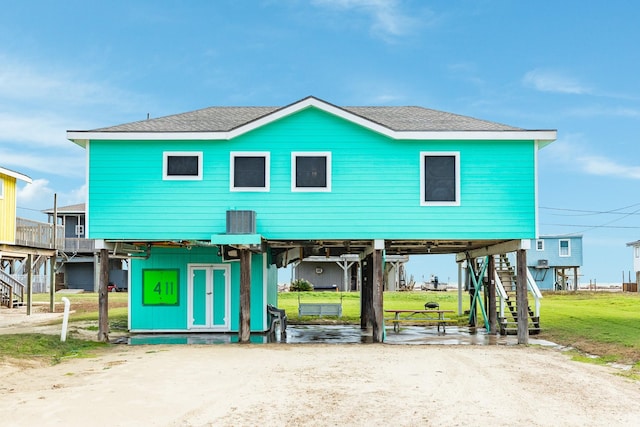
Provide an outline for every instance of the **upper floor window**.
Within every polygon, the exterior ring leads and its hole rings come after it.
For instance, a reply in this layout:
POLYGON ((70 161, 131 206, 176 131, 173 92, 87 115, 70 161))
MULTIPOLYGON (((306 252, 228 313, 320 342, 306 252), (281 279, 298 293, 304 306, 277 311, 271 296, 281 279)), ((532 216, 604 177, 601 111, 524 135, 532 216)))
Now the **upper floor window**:
POLYGON ((327 192, 331 191, 331 152, 292 152, 292 180, 291 187, 292 191, 321 192, 327 192))
POLYGON ((536 241, 536 250, 539 251, 544 251, 544 240, 540 240, 540 239, 536 241))
POLYGON ((202 180, 202 152, 163 152, 163 180, 202 180))
POLYGON ((559 256, 562 257, 567 257, 571 256, 570 240, 566 239, 563 239, 559 240, 559 256))
POLYGON ((4 197, 4 181, 0 176, 0 199, 3 199, 4 197))
POLYGON ((231 152, 230 179, 230 191, 269 191, 270 185, 270 156, 269 152, 231 152))
POLYGON ((421 152, 420 155, 420 204, 424 206, 460 206, 460 159, 459 152, 421 152))
POLYGON ((640 258, 640 246, 634 246, 634 250, 635 258, 640 258))

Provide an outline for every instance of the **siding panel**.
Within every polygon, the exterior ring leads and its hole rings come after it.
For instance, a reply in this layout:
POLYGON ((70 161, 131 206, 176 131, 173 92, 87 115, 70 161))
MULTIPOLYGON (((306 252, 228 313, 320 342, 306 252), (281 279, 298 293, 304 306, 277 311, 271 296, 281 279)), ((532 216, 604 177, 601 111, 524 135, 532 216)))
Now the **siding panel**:
POLYGON ((412 141, 392 140, 315 109, 308 109, 228 141, 92 141, 90 155, 90 237, 112 239, 209 239, 212 234, 225 232, 225 212, 229 209, 256 210, 258 232, 271 239, 338 238, 437 238, 460 239, 498 238, 531 238, 535 236, 535 149, 533 141, 412 141), (461 166, 461 206, 420 206, 420 151, 459 151, 461 166), (269 151, 271 155, 271 192, 229 192, 229 151, 269 151), (291 192, 291 151, 330 151, 332 155, 332 191, 324 193, 291 192), (162 181, 162 152, 179 151, 203 151, 203 181, 162 181))

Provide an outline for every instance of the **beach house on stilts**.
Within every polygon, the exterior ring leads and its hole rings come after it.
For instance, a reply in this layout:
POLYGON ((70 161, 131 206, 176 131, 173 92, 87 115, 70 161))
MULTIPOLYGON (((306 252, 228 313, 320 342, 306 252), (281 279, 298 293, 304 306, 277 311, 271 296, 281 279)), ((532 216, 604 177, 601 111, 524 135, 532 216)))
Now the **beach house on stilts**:
POLYGON ((528 130, 420 107, 338 106, 311 96, 282 107, 216 107, 93 130, 69 130, 67 137, 87 150, 88 199, 86 228, 89 238, 97 239, 110 256, 130 256, 130 330, 138 332, 237 332, 240 341, 248 341, 251 333, 268 331, 267 304, 277 303, 277 268, 308 258, 320 256, 348 260, 354 257, 362 265, 361 302, 361 325, 372 329, 373 341, 383 341, 383 264, 388 256, 455 253, 477 287, 497 254, 517 253, 519 341, 527 341, 528 323, 526 269, 527 242, 537 237, 537 151, 557 138, 555 130, 528 130))

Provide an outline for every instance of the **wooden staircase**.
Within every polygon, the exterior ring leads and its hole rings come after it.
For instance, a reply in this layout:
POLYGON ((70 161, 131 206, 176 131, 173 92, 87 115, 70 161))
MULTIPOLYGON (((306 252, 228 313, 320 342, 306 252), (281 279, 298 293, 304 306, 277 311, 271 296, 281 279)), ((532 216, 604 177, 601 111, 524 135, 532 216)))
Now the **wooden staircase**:
MULTIPOLYGON (((518 325, 517 311, 516 270, 505 253, 496 256, 495 263, 496 276, 500 281, 506 297, 504 298, 502 303, 498 300, 498 307, 501 307, 498 316, 500 331, 500 335, 517 335, 517 323, 518 325)), ((528 309, 528 314, 529 334, 535 335, 540 333, 540 320, 539 315, 536 315, 529 304, 528 309)), ((498 296, 500 299, 500 293, 498 292, 498 296)))
POLYGON ((10 308, 20 306, 24 304, 24 291, 25 287, 22 283, 0 269, 0 305, 10 308))

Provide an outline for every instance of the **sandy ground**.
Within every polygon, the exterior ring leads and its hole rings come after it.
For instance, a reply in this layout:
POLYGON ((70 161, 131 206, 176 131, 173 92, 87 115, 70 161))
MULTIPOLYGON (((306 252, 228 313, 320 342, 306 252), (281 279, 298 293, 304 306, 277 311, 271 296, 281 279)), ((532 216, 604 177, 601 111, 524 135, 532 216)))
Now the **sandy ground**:
POLYGON ((620 377, 616 369, 571 361, 563 352, 550 348, 511 346, 469 346, 357 344, 226 344, 222 345, 117 345, 93 358, 66 360, 55 366, 24 367, 20 363, 0 362, 0 412, 3 426, 324 426, 358 426, 387 425, 410 426, 452 426, 510 424, 534 426, 636 426, 640 417, 640 383, 620 377))

